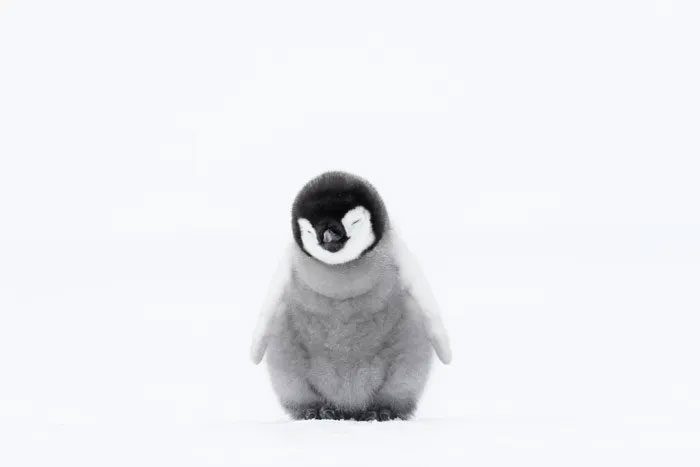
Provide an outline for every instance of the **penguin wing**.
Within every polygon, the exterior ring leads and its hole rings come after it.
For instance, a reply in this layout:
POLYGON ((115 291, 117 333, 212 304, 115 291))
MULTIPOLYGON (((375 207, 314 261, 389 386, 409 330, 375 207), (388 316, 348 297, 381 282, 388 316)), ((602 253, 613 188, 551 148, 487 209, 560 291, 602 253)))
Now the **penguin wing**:
POLYGON ((394 256, 398 266, 400 279, 404 288, 408 294, 407 305, 417 311, 423 319, 423 323, 429 339, 439 359, 445 364, 449 364, 452 358, 452 354, 447 333, 441 318, 439 307, 430 287, 415 257, 400 237, 394 232, 393 244, 394 248, 394 256))
POLYGON ((290 245, 285 251, 271 280, 267 297, 261 310, 256 327, 251 345, 250 354, 251 359, 255 365, 260 363, 264 355, 268 345, 270 336, 273 335, 278 321, 286 306, 284 299, 284 293, 288 282, 291 277, 292 267, 292 246, 290 245))

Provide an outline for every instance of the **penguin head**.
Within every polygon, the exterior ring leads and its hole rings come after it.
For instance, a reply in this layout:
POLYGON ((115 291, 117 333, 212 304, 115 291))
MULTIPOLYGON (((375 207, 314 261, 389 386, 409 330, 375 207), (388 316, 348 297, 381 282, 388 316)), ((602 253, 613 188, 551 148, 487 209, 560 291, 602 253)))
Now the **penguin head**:
POLYGON ((324 173, 308 182, 296 196, 292 209, 292 227, 295 241, 305 253, 326 264, 335 265, 353 261, 372 249, 381 240, 388 223, 386 210, 383 202, 376 189, 366 180, 348 173, 335 171, 324 173))

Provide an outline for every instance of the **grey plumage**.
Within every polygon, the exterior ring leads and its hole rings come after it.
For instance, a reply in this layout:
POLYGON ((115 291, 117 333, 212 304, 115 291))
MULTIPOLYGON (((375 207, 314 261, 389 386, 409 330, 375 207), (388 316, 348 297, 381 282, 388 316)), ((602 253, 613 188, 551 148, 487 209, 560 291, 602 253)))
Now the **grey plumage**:
POLYGON ((379 241, 355 259, 338 264, 328 264, 305 251, 298 243, 293 244, 290 253, 283 262, 281 274, 273 285, 273 296, 264 314, 251 352, 256 364, 267 349, 267 364, 273 387, 284 409, 294 418, 351 418, 363 420, 401 418, 408 418, 413 414, 428 377, 432 359, 432 345, 446 364, 450 359, 449 346, 442 324, 431 300, 432 296, 414 264, 407 259, 399 238, 388 224, 379 241))
POLYGON ((396 266, 387 250, 388 236, 371 253, 349 264, 326 266, 299 252, 294 255, 294 273, 285 293, 289 306, 280 317, 279 331, 268 347, 267 362, 272 382, 284 408, 295 418, 302 418, 308 408, 330 406, 342 414, 358 414, 389 409, 397 416, 406 417, 411 415, 427 379, 432 357, 432 351, 419 317, 406 303, 410 298, 401 287, 396 266))

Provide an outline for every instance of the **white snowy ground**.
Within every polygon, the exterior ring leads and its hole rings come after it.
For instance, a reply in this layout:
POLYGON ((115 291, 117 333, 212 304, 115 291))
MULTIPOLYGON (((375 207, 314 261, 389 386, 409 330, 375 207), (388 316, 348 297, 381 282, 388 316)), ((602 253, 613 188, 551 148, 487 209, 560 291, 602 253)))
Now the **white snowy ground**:
POLYGON ((0 4, 0 466, 413 465, 620 465, 700 466, 700 248, 698 8, 698 2, 637 0, 342 3, 124 0, 119 2, 2 0, 0 4), (414 421, 385 423, 288 422, 277 404, 264 367, 253 367, 247 356, 251 331, 276 259, 289 239, 288 209, 295 192, 306 179, 333 167, 356 172, 374 181, 433 285, 454 344, 454 364, 436 366, 414 421))
POLYGON ((270 465, 352 466, 363 465, 457 466, 470 465, 574 465, 670 465, 697 466, 697 437, 647 425, 646 430, 615 422, 582 426, 574 420, 501 417, 424 419, 408 423, 344 423, 336 421, 272 422, 231 422, 222 425, 196 428, 161 428, 148 430, 135 426, 101 432, 92 428, 56 427, 42 435, 35 435, 30 445, 18 447, 13 436, 6 437, 3 456, 13 461, 9 465, 192 465, 270 465))

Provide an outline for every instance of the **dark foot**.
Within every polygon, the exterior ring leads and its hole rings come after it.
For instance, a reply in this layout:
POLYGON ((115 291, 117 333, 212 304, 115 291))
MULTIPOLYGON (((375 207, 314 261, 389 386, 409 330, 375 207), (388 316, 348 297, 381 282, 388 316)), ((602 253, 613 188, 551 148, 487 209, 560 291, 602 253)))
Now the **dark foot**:
POLYGON ((359 421, 387 421, 399 418, 403 418, 400 415, 394 412, 390 409, 386 408, 373 407, 362 412, 355 418, 359 421))
POLYGON ((371 406, 359 414, 355 419, 362 421, 386 421, 399 419, 402 420, 407 420, 411 418, 415 409, 415 402, 410 402, 408 403, 390 403, 388 404, 380 403, 371 406))
POLYGON ((361 414, 359 420, 362 421, 375 421, 379 419, 378 411, 374 410, 367 410, 361 414))
POLYGON ((389 409, 385 408, 379 410, 379 421, 388 421, 399 417, 389 409))
POLYGON ((344 419, 344 413, 333 406, 324 404, 294 405, 289 404, 283 406, 293 419, 298 420, 313 420, 317 419, 332 420, 344 419))
POLYGON ((339 411, 329 406, 324 406, 320 408, 318 413, 320 419, 332 420, 336 420, 342 418, 339 411))
POLYGON ((283 404, 284 408, 291 417, 296 420, 311 420, 320 418, 319 412, 320 406, 319 404, 307 404, 303 405, 289 404, 283 404))

